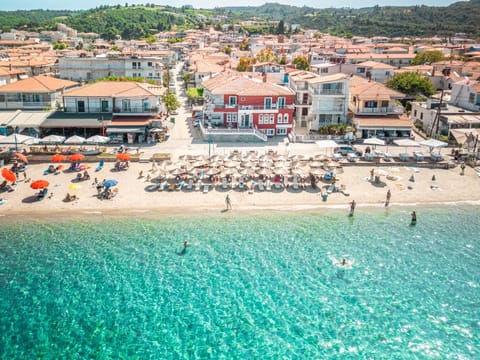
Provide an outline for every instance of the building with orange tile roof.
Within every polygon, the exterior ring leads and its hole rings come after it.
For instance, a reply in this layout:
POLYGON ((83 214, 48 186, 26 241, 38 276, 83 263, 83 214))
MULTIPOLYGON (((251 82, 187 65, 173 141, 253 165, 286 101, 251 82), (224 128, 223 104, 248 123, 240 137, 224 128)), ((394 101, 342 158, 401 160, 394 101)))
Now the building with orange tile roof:
POLYGON ((79 84, 75 82, 55 78, 48 76, 41 75, 14 82, 0 87, 0 108, 5 109, 33 109, 56 108, 59 104, 59 98, 64 91, 78 86, 79 84))

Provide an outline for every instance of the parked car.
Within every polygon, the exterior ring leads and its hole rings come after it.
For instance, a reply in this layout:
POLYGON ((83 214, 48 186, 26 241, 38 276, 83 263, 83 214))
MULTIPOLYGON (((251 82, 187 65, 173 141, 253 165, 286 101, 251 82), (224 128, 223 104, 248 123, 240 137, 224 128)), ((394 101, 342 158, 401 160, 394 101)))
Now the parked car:
POLYGON ((345 156, 351 153, 355 154, 359 156, 363 156, 361 155, 363 154, 361 150, 354 147, 355 146, 348 145, 344 145, 346 146, 341 146, 335 149, 334 151, 335 153, 339 153, 345 156))

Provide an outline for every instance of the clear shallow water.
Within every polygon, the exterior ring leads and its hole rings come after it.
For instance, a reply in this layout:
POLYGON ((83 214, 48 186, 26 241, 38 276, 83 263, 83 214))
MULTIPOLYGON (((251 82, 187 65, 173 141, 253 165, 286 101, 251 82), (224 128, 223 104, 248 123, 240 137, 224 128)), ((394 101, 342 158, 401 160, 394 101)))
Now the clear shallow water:
POLYGON ((354 219, 345 216, 345 211, 332 211, 318 214, 284 213, 238 216, 235 212, 207 217, 172 217, 160 219, 110 218, 49 221, 40 220, 0 221, 0 357, 6 359, 57 358, 140 359, 355 359, 361 358, 382 359, 480 359, 480 209, 450 207, 418 210, 418 225, 410 227, 408 210, 392 209, 387 211, 358 209, 354 219), (332 259, 343 257, 353 262, 352 269, 343 269, 332 264, 332 259), (185 254, 180 253, 184 239, 192 244, 185 254))

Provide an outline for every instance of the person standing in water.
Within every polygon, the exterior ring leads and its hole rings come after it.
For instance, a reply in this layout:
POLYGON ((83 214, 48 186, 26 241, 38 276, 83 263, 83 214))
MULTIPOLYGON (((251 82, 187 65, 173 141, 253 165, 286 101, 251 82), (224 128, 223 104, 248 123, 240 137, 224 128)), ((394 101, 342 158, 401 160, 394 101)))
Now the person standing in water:
POLYGON ((225 199, 226 207, 227 210, 232 210, 231 200, 229 196, 229 194, 227 194, 225 199))
POLYGON ((411 225, 415 225, 417 221, 416 212, 414 211, 412 211, 411 216, 411 225))
POLYGON ((391 196, 391 192, 389 188, 386 195, 386 199, 385 206, 388 207, 390 202, 391 196))
POLYGON ((348 215, 352 216, 354 215, 354 211, 355 211, 356 204, 355 200, 352 200, 351 204, 350 202, 350 214, 348 215))

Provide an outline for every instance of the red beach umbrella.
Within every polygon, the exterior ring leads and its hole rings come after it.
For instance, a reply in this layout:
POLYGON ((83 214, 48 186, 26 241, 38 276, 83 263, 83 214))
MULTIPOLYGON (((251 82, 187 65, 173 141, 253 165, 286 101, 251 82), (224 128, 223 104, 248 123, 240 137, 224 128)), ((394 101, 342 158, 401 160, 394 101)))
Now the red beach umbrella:
POLYGON ((33 189, 40 189, 47 188, 49 186, 49 182, 45 180, 36 180, 31 183, 30 186, 33 189))
POLYGON ((62 162, 66 161, 66 156, 62 154, 56 154, 52 156, 51 161, 56 163, 58 162, 62 162))
POLYGON ((1 172, 2 177, 6 180, 10 182, 14 182, 16 181, 16 177, 15 173, 10 170, 7 168, 3 168, 1 172))
POLYGON ((83 154, 77 153, 72 155, 69 158, 69 160, 73 162, 78 161, 80 161, 84 159, 86 157, 83 154))
POLYGON ((127 153, 120 153, 116 155, 116 158, 121 161, 129 161, 131 160, 131 156, 127 153))
POLYGON ((14 153, 14 156, 18 158, 21 161, 25 163, 28 163, 28 160, 26 156, 20 153, 14 153))

